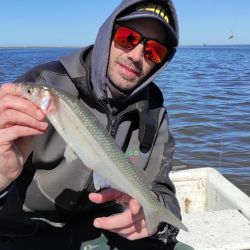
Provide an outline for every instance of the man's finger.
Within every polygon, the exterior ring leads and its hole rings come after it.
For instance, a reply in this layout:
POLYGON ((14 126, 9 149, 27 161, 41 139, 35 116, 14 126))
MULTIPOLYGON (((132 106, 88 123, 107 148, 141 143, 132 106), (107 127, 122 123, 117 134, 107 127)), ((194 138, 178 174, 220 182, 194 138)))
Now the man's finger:
POLYGON ((106 217, 100 217, 95 219, 94 222, 94 226, 100 228, 107 229, 105 230, 110 230, 122 228, 131 226, 139 220, 142 220, 144 217, 143 213, 136 216, 133 216, 130 211, 131 210, 126 210, 125 212, 113 215, 106 217))
POLYGON ((22 96, 22 90, 20 85, 11 83, 5 83, 0 86, 0 99, 5 95, 9 94, 12 95, 18 96, 22 96))
POLYGON ((132 234, 128 235, 124 235, 120 234, 121 236, 129 240, 136 240, 144 238, 149 236, 147 229, 148 228, 143 228, 141 231, 135 232, 132 234))
POLYGON ((134 199, 131 199, 129 202, 129 208, 132 214, 135 215, 139 213, 142 208, 142 207, 138 201, 134 199))
POLYGON ((99 204, 114 200, 116 200, 121 196, 124 194, 119 191, 111 188, 103 190, 101 192, 97 193, 90 193, 89 195, 89 199, 93 202, 99 204))
POLYGON ((146 228, 146 223, 145 219, 140 219, 142 220, 139 220, 130 226, 116 229, 110 230, 111 231, 118 234, 125 236, 128 236, 136 232, 140 233, 142 230, 142 229, 146 228))
POLYGON ((15 125, 15 126, 10 127, 5 129, 2 129, 0 133, 0 141, 5 141, 3 142, 9 141, 13 141, 21 137, 23 137, 35 135, 40 135, 44 133, 43 131, 28 127, 24 127, 15 125))
POLYGON ((20 97, 15 96, 13 95, 7 94, 1 98, 0 101, 0 113, 2 113, 6 111, 7 110, 19 111, 20 112, 25 113, 36 119, 41 120, 45 117, 45 116, 41 110, 33 103, 32 102, 27 100, 20 97))
POLYGON ((38 120, 24 113, 18 111, 10 110, 6 110, 5 112, 0 115, 0 129, 12 126, 13 125, 17 125, 31 127, 40 130, 45 130, 47 127, 47 122, 38 121, 38 120))

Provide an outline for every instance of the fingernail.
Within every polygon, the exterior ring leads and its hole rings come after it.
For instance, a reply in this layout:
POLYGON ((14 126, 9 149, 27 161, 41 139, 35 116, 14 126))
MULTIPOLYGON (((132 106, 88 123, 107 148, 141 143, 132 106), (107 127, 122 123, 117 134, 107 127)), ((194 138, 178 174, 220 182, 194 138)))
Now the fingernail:
POLYGON ((100 223, 96 220, 94 221, 94 225, 96 228, 100 228, 101 227, 100 223))

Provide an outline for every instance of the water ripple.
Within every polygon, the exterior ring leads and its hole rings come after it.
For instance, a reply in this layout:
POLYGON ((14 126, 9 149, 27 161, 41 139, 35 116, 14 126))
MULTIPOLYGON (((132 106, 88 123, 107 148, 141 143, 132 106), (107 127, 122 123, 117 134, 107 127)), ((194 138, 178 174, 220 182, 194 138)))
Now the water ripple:
POLYGON ((250 195, 250 101, 250 46, 220 47, 209 47, 192 48, 180 48, 176 57, 164 73, 157 80, 157 84, 162 88, 165 99, 165 105, 168 110, 171 130, 176 139, 175 162, 176 165, 187 165, 190 167, 214 167, 237 183, 240 188, 250 195), (234 179, 236 175, 238 179, 234 179))

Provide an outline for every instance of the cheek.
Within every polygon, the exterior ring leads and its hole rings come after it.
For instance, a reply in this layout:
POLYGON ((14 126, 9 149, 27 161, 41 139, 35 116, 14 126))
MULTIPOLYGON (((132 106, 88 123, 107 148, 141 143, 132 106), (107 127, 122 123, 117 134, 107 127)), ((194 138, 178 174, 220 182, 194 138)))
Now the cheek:
POLYGON ((114 42, 112 42, 110 49, 109 59, 108 66, 108 71, 107 69, 108 74, 114 74, 113 70, 114 71, 115 71, 117 62, 123 60, 121 59, 125 56, 122 55, 126 54, 120 49, 114 46, 114 42))
POLYGON ((113 67, 114 65, 115 60, 118 55, 117 54, 116 50, 114 46, 114 42, 112 42, 110 49, 109 57, 109 61, 108 65, 109 69, 113 67))
POLYGON ((114 63, 113 61, 113 57, 111 51, 110 52, 108 64, 107 73, 110 77, 110 74, 112 71, 114 63))
POLYGON ((109 61, 110 59, 110 61, 114 61, 114 60, 118 55, 120 50, 119 49, 115 47, 114 42, 113 40, 110 47, 109 61))
POLYGON ((156 65, 156 64, 150 61, 146 60, 145 59, 143 63, 143 67, 144 75, 145 75, 151 72, 156 65))

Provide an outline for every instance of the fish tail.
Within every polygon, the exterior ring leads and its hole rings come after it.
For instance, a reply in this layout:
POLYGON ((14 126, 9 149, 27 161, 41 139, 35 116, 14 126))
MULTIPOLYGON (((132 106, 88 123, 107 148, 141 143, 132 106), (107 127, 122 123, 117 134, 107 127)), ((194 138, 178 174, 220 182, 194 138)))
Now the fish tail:
POLYGON ((146 206, 144 210, 144 212, 147 224, 147 228, 149 233, 150 234, 154 233, 155 229, 158 227, 159 223, 164 222, 171 225, 176 227, 185 231, 188 231, 187 227, 174 215, 166 208, 161 206, 158 206, 157 209, 156 209, 151 206, 146 206))

